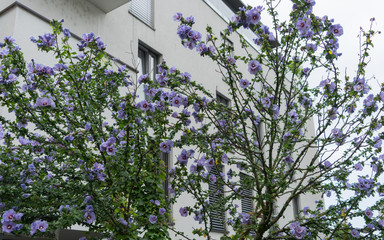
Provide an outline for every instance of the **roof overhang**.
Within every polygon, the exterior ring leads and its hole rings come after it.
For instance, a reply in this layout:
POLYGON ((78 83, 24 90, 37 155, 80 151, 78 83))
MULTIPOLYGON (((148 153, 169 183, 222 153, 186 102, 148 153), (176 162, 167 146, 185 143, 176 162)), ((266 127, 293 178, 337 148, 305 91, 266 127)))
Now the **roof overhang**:
POLYGON ((246 5, 240 0, 223 0, 223 1, 234 13, 238 12, 240 7, 244 7, 246 5))
POLYGON ((98 8, 107 13, 127 3, 131 1, 132 0, 86 0, 90 2, 98 8))

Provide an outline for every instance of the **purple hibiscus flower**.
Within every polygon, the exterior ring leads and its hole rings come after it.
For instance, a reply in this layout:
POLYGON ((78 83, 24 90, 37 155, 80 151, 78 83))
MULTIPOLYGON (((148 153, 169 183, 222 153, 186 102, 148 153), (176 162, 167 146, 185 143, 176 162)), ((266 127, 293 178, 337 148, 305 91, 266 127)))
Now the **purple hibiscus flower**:
POLYGON ((340 129, 336 128, 333 128, 335 129, 331 129, 333 130, 331 131, 334 138, 338 138, 342 137, 342 133, 340 129))
POLYGON ((180 107, 180 106, 182 103, 182 98, 179 96, 175 96, 175 97, 171 99, 170 105, 176 107, 180 107))
POLYGON ((375 142, 374 147, 376 148, 380 148, 382 144, 382 140, 378 137, 375 137, 374 140, 374 144, 375 142))
POLYGON ((64 64, 63 64, 58 63, 54 65, 53 70, 60 71, 62 71, 68 69, 68 68, 69 67, 64 64))
POLYGON ((179 210, 180 213, 182 217, 187 217, 188 215, 188 211, 186 207, 181 207, 179 210))
POLYGON ((30 144, 30 140, 26 139, 28 138, 24 138, 20 136, 19 135, 19 139, 18 137, 20 144, 25 145, 26 145, 30 144))
POLYGON ((373 184, 373 180, 369 179, 367 179, 360 177, 359 179, 358 177, 358 182, 355 186, 361 190, 363 190, 369 193, 371 190, 372 192, 373 184))
POLYGON ((300 226, 300 223, 298 222, 294 222, 290 224, 291 234, 297 239, 301 239, 307 234, 307 230, 306 227, 300 226))
POLYGON ((264 108, 269 108, 271 104, 271 99, 268 97, 264 97, 266 98, 261 99, 261 102, 264 108))
POLYGON ((0 139, 3 139, 4 137, 4 132, 2 124, 0 122, 0 139))
POLYGON ((355 164, 355 169, 358 171, 362 171, 363 170, 363 166, 359 163, 355 164))
POLYGON ((288 115, 292 121, 296 123, 300 123, 300 120, 298 120, 298 115, 296 111, 294 110, 290 110, 292 111, 288 112, 288 115))
POLYGON ((155 224, 157 221, 157 216, 153 215, 150 215, 149 218, 150 223, 155 224))
POLYGON ((86 130, 84 131, 89 131, 91 128, 91 123, 87 122, 85 125, 84 129, 86 130))
POLYGON ((35 105, 37 107, 44 107, 51 106, 53 109, 55 106, 55 104, 51 97, 47 98, 49 97, 44 97, 40 98, 37 98, 35 105))
POLYGON ((374 100, 374 96, 375 95, 371 94, 370 95, 369 94, 365 100, 364 99, 364 104, 366 107, 370 107, 370 106, 374 105, 375 101, 374 100))
POLYGON ((22 213, 16 213, 13 209, 9 209, 11 210, 8 210, 4 212, 2 217, 2 221, 16 221, 20 220, 23 215, 22 213))
POLYGON ((317 49, 317 45, 310 43, 306 45, 306 48, 313 51, 314 53, 317 49))
POLYGON ((250 83, 249 82, 247 79, 241 79, 240 82, 240 87, 244 89, 248 87, 250 83))
POLYGON ((380 99, 383 103, 384 101, 384 93, 382 90, 379 94, 380 99))
POLYGON ((378 221, 378 224, 382 227, 384 227, 384 219, 383 221, 382 219, 378 221))
POLYGON ((288 164, 292 163, 295 161, 291 158, 292 157, 288 155, 288 157, 287 155, 284 159, 284 162, 288 164))
POLYGON ((361 237, 360 236, 359 231, 355 229, 352 229, 351 232, 352 237, 357 238, 361 237))
POLYGON ((232 65, 236 63, 236 60, 232 57, 228 57, 227 59, 228 63, 232 65))
POLYGON ((248 71, 252 74, 256 74, 260 71, 262 70, 261 64, 256 60, 251 60, 248 64, 248 71))
POLYGON ((212 173, 209 177, 210 184, 211 183, 213 184, 216 183, 216 179, 217 180, 215 175, 213 174, 212 173))
POLYGON ((85 211, 89 212, 93 212, 94 210, 93 205, 87 205, 85 209, 85 211))
POLYGON ((299 18, 296 24, 296 29, 302 33, 303 34, 305 34, 308 30, 310 27, 310 20, 301 18, 299 18))
POLYGON ((254 24, 254 25, 258 23, 259 23, 261 18, 260 13, 257 8, 254 8, 246 11, 247 20, 250 24, 254 24))
POLYGON ((159 210, 159 214, 162 215, 166 212, 165 208, 160 208, 159 210))
POLYGON ((204 156, 204 163, 203 163, 208 172, 210 171, 215 164, 215 162, 213 158, 207 159, 206 160, 204 155, 201 159, 202 161, 204 156))
POLYGON ((15 230, 16 224, 14 222, 10 221, 4 221, 2 227, 3 232, 10 233, 15 230))
POLYGON ((151 103, 149 103, 145 100, 142 101, 136 104, 138 105, 135 105, 139 108, 144 111, 153 111, 153 107, 151 103))
POLYGON ((86 33, 84 34, 82 34, 82 40, 86 42, 89 42, 93 40, 95 36, 93 32, 87 34, 86 33))
POLYGON ((4 81, 7 83, 11 83, 16 81, 17 80, 17 76, 15 74, 11 74, 8 76, 8 80, 4 81))
POLYGON ((279 107, 277 105, 273 105, 273 119, 277 120, 276 119, 278 118, 279 114, 279 107))
POLYGON ((177 30, 177 33, 181 39, 185 39, 186 38, 189 31, 191 31, 191 27, 190 27, 186 25, 180 25, 177 30))
POLYGON ((117 150, 115 146, 113 145, 109 146, 106 148, 106 150, 107 154, 111 156, 114 155, 115 155, 116 150, 117 150))
POLYGON ((188 162, 188 158, 189 159, 187 150, 183 149, 181 153, 178 157, 177 159, 179 164, 186 166, 188 162))
POLYGON ((324 166, 326 168, 332 167, 330 166, 332 165, 328 160, 324 162, 323 161, 322 166, 324 166))
POLYGON ((30 234, 33 235, 38 229, 41 232, 45 232, 48 227, 48 223, 46 221, 38 220, 34 222, 31 225, 31 230, 30 234))
POLYGON ((55 45, 56 44, 55 37, 54 35, 50 33, 47 33, 42 36, 39 36, 39 40, 42 42, 38 43, 37 42, 37 46, 40 48, 51 47, 55 45))
POLYGON ((105 181, 106 174, 101 172, 102 173, 97 173, 97 175, 96 176, 99 181, 105 181))
POLYGON ((343 33, 343 29, 341 25, 339 24, 334 24, 336 25, 332 25, 330 28, 330 30, 336 37, 337 35, 337 37, 342 35, 343 33))
POLYGON ((190 173, 193 174, 197 172, 197 166, 193 164, 190 166, 190 173))
POLYGON ((100 147, 100 151, 107 151, 107 149, 108 147, 113 146, 116 141, 116 138, 114 137, 109 138, 107 141, 106 141, 101 144, 100 147))
POLYGON ((165 141, 161 143, 160 143, 159 147, 160 145, 160 150, 165 153, 170 153, 171 149, 173 146, 173 141, 171 140, 167 140, 169 141, 165 141))
POLYGON ((178 12, 173 16, 173 20, 176 21, 180 21, 182 17, 182 14, 178 12))
POLYGON ((87 212, 89 211, 85 212, 84 217, 85 218, 87 223, 89 224, 93 223, 96 219, 95 213, 93 212, 87 212))
POLYGON ((369 218, 372 218, 373 217, 373 213, 368 207, 365 211, 365 215, 369 218))
POLYGON ((228 163, 228 158, 227 154, 223 153, 225 154, 223 154, 221 159, 223 163, 228 163))
POLYGON ((240 213, 241 221, 243 224, 248 224, 250 221, 250 214, 246 213, 240 213))
POLYGON ((105 169, 103 164, 98 163, 94 163, 92 170, 94 172, 104 171, 104 169, 105 169))

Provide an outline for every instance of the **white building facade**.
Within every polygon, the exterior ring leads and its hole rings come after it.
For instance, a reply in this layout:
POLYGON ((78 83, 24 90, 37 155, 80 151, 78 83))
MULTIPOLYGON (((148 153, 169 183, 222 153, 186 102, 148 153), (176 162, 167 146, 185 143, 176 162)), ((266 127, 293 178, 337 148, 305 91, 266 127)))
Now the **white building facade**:
MULTIPOLYGON (((193 15, 196 21, 195 28, 203 32, 207 24, 211 26, 218 36, 220 36, 220 30, 226 29, 228 20, 240 6, 244 6, 240 0, 18 0, 0 0, 0 37, 13 36, 23 52, 26 60, 34 59, 38 62, 47 63, 54 60, 41 53, 37 53, 35 44, 29 40, 30 36, 36 36, 50 31, 49 20, 54 19, 59 20, 64 18, 64 26, 70 30, 74 37, 79 36, 84 33, 93 32, 101 37, 107 47, 107 52, 121 63, 126 65, 135 73, 139 75, 143 73, 155 73, 155 68, 161 59, 165 59, 169 63, 182 70, 191 73, 193 79, 202 84, 211 92, 215 92, 224 99, 229 100, 226 85, 222 83, 222 76, 216 71, 217 67, 210 59, 200 57, 195 51, 188 51, 180 45, 180 40, 176 33, 178 24, 173 21, 172 16, 177 12, 181 12, 186 16, 193 15)), ((187 196, 182 196, 177 204, 173 206, 173 217, 176 229, 185 233, 191 233, 193 228, 200 228, 197 222, 190 218, 181 217, 178 211, 180 207, 187 205, 193 200, 187 196)), ((314 200, 320 196, 308 196, 295 199, 294 204, 286 212, 285 221, 292 220, 297 212, 305 206, 314 206, 314 200)), ((236 55, 244 55, 245 51, 240 46, 238 37, 235 33, 231 40, 236 55)), ((79 239, 78 233, 61 231, 57 234, 59 239, 79 239)), ((223 232, 231 230, 224 225, 224 230, 220 232, 220 228, 211 235, 218 240, 223 232)), ((252 45, 252 33, 242 32, 246 40, 252 45)), ((170 156, 170 167, 175 163, 177 154, 173 152, 170 156)), ((3 236, 3 239, 24 239, 15 237, 3 236)), ((243 66, 243 71, 247 72, 247 66, 243 66)), ((0 114, 6 114, 5 110, 0 110, 0 114)), ((247 207, 252 209, 252 205, 247 207)))

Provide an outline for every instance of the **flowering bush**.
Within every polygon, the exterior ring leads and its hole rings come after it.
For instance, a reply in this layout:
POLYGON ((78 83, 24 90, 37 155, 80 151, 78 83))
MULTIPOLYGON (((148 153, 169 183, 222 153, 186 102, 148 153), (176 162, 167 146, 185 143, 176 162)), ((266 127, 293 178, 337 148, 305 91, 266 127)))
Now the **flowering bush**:
POLYGON ((105 46, 101 39, 92 33, 83 35, 77 51, 73 51, 69 43, 71 36, 70 31, 62 27, 62 22, 53 21, 53 33, 30 39, 36 43, 39 50, 51 53, 56 57, 57 63, 51 67, 33 61, 25 65, 22 53, 13 38, 7 36, 1 44, 0 75, 0 101, 4 111, 9 110, 9 115, 0 117, 0 167, 2 226, 3 232, 19 234, 41 235, 45 232, 51 233, 60 228, 67 228, 77 223, 89 227, 90 231, 105 233, 121 239, 134 239, 141 234, 150 239, 163 239, 168 237, 169 205, 165 197, 163 184, 166 174, 165 164, 161 157, 161 152, 169 152, 173 145, 172 138, 181 127, 180 123, 170 123, 171 107, 177 105, 175 98, 183 104, 188 100, 182 95, 174 95, 165 91, 157 91, 150 102, 138 102, 138 86, 145 83, 148 87, 152 82, 149 78, 141 78, 139 82, 130 76, 126 67, 117 65, 104 52, 105 46), (153 205, 150 200, 156 200, 153 205))
POLYGON ((211 239, 214 218, 229 226, 230 234, 224 234, 221 239, 308 239, 383 238, 382 199, 362 211, 359 204, 370 196, 384 196, 384 189, 379 180, 382 175, 384 155, 382 151, 384 86, 377 92, 372 92, 365 75, 365 68, 374 30, 362 32, 363 43, 356 75, 342 77, 335 63, 340 55, 338 40, 344 29, 327 17, 318 17, 313 12, 315 0, 294 0, 290 20, 286 22, 278 21, 274 0, 268 0, 265 7, 242 7, 223 32, 224 40, 243 27, 255 34, 254 47, 240 36, 240 46, 247 50, 245 56, 233 55, 233 46, 221 42, 208 26, 206 38, 194 28, 195 19, 178 13, 173 18, 181 24, 177 29, 182 45, 215 62, 228 88, 231 104, 225 105, 216 100, 214 95, 195 82, 190 74, 168 66, 165 61, 159 64, 155 80, 144 74, 136 79, 128 75, 128 69, 108 58, 102 39, 92 33, 84 34, 76 52, 68 42, 71 35, 61 22, 53 21, 53 32, 31 39, 41 51, 53 53, 58 62, 52 67, 33 62, 25 64, 22 53, 12 37, 7 37, 0 45, 0 102, 11 114, 0 118, 0 182, 0 207, 3 231, 18 234, 42 235, 77 223, 115 239, 168 239, 170 230, 189 240, 189 233, 181 233, 168 224, 170 219, 170 205, 186 192, 196 200, 192 206, 182 206, 177 214, 196 221, 203 226, 192 233, 211 239), (297 197, 307 195, 319 196, 313 209, 305 206, 289 223, 283 223, 284 216, 297 197), (320 67, 328 77, 318 82, 316 88, 309 84, 311 73, 320 67), (168 172, 161 154, 176 154, 175 167, 168 172), (248 213, 240 211, 237 204, 244 199, 251 202, 252 208, 248 213), (262 23, 262 16, 266 10, 272 16, 273 25, 269 27, 262 23), (337 203, 326 208, 321 195, 332 196, 337 203), (165 197, 164 182, 167 176, 172 179, 168 189, 173 198, 165 197), (357 227, 350 223, 356 216, 365 219, 364 227, 357 227), (361 174, 364 170, 370 172, 354 179, 353 173, 361 174), (355 192, 349 197, 343 196, 344 191, 355 192), (143 85, 144 93, 138 92, 143 85))

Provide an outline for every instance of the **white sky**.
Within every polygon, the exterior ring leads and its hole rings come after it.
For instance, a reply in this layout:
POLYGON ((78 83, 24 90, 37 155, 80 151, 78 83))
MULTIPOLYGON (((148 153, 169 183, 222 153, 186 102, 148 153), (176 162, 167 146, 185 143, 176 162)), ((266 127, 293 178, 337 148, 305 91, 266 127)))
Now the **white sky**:
MULTIPOLYGON (((338 52, 343 54, 339 59, 338 65, 342 73, 346 71, 352 78, 357 68, 359 48, 359 42, 358 35, 361 27, 368 30, 370 23, 370 18, 375 17, 374 30, 383 32, 382 34, 376 35, 373 39, 373 43, 375 47, 371 53, 371 61, 367 69, 366 79, 372 77, 376 77, 370 82, 371 86, 377 89, 379 83, 384 83, 384 16, 383 12, 384 6, 384 0, 317 0, 313 10, 314 14, 321 17, 325 15, 335 20, 335 23, 339 23, 343 26, 344 34, 339 38, 340 47, 338 52)), ((278 10, 280 15, 280 19, 287 19, 293 3, 289 0, 281 0, 278 10)), ((246 4, 256 6, 260 5, 265 6, 264 0, 241 0, 246 4)), ((268 20, 268 15, 265 10, 262 14, 262 22, 267 25, 270 20, 268 20)), ((315 77, 319 78, 318 82, 324 77, 324 73, 317 72, 315 77)))

